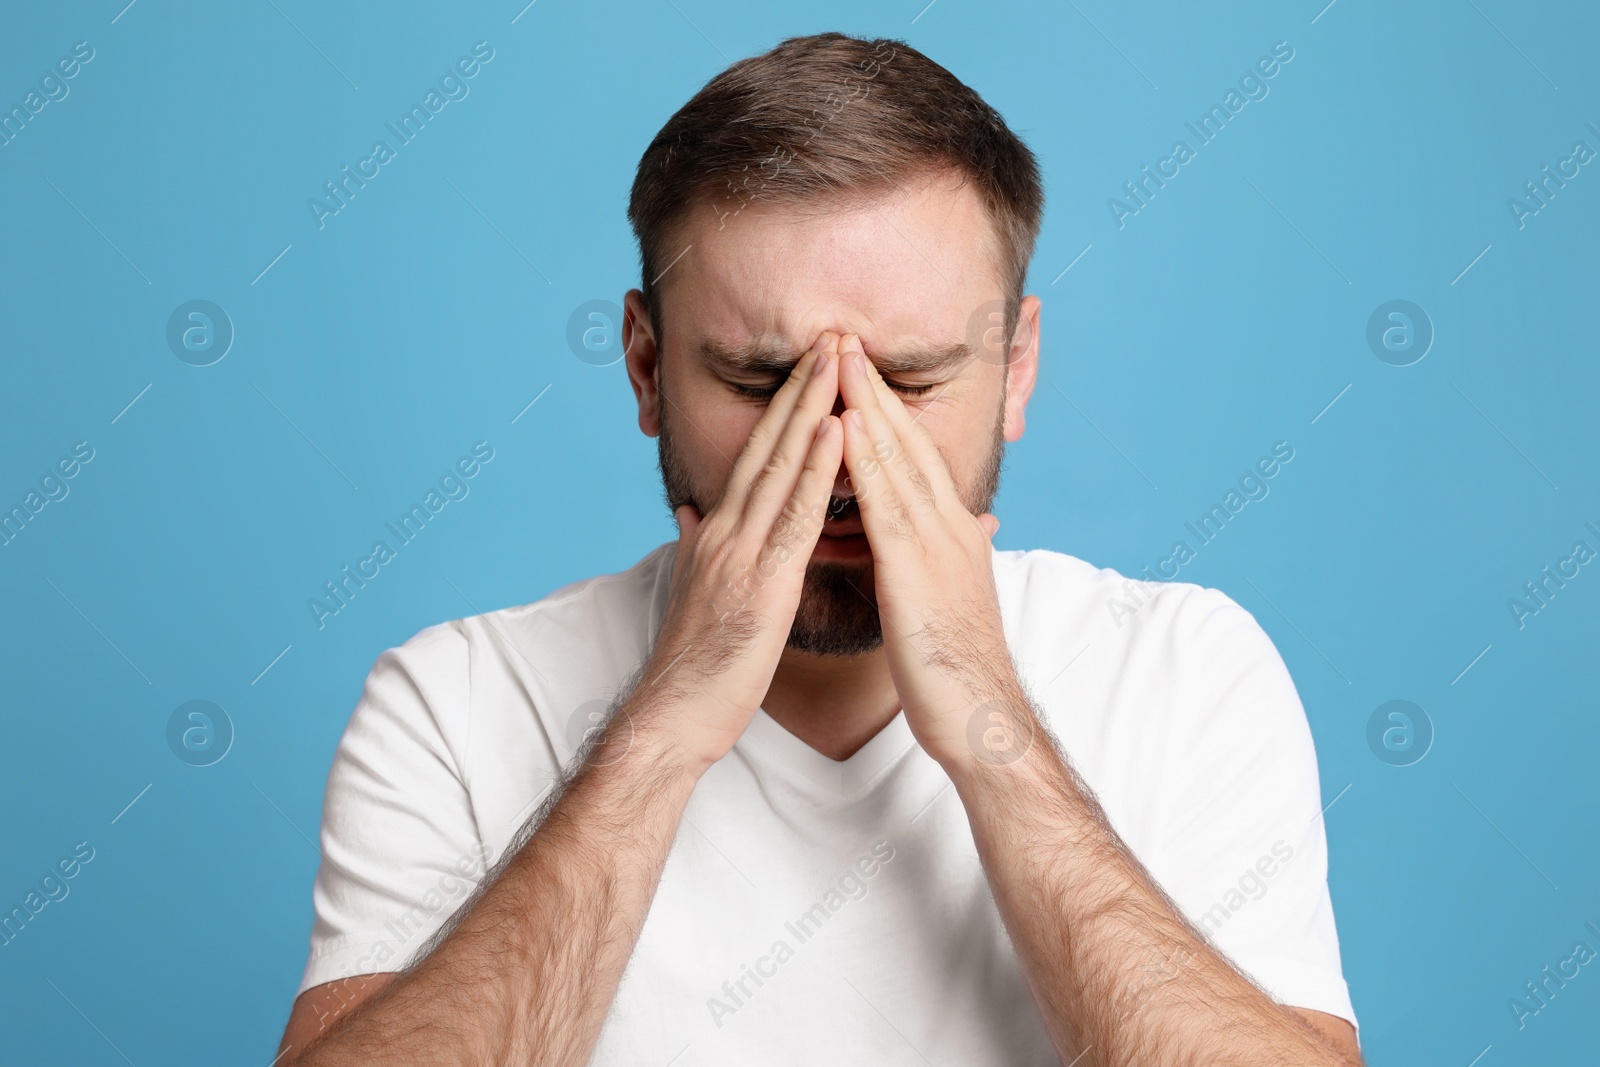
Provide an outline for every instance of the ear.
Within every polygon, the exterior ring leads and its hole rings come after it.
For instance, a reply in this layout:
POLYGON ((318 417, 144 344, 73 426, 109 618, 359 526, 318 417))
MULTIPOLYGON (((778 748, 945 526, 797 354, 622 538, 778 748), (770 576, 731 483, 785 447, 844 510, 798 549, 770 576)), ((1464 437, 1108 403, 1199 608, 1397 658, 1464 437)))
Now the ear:
POLYGON ((647 436, 654 437, 660 434, 660 398, 658 390, 659 352, 658 341, 640 290, 632 289, 625 294, 622 332, 626 370, 638 404, 638 421, 640 429, 647 436))
POLYGON ((1021 438, 1025 429, 1025 408, 1037 381, 1040 339, 1041 299, 1034 295, 1027 295, 1020 302, 1018 318, 1007 359, 1007 389, 1004 419, 1004 441, 1014 442, 1021 438))

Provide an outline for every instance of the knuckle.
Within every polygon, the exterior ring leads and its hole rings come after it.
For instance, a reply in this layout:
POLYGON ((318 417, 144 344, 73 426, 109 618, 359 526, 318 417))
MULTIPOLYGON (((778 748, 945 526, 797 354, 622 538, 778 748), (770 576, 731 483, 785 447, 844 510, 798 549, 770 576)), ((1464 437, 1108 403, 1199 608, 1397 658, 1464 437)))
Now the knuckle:
POLYGON ((925 509, 931 509, 936 505, 937 499, 931 482, 925 474, 913 464, 906 464, 907 476, 915 492, 918 503, 925 509))
POLYGON ((889 509, 889 525, 892 533, 902 538, 911 539, 915 530, 915 522, 913 513, 904 501, 896 499, 889 509))

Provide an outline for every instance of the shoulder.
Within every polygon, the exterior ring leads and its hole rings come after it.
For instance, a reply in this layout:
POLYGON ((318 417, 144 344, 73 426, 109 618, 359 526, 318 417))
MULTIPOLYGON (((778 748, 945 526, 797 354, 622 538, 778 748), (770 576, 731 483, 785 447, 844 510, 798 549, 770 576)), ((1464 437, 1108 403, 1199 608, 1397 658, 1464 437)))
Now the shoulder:
POLYGON ((1086 639, 1128 647, 1158 647, 1168 657, 1196 647, 1213 647, 1263 636, 1252 614, 1221 590, 1192 583, 1143 580, 1051 549, 995 551, 995 572, 1003 606, 1023 631, 1041 628, 1050 631, 1069 629, 1086 639))
POLYGON ((379 657, 379 665, 410 665, 434 676, 457 674, 464 680, 473 660, 506 657, 521 659, 538 670, 592 657, 601 647, 618 647, 648 640, 655 619, 650 609, 669 581, 674 542, 666 542, 624 570, 575 580, 534 601, 431 625, 379 657))
POLYGON ((1294 734, 1306 728, 1299 696, 1275 645, 1251 613, 1222 590, 1188 582, 1145 581, 1053 550, 1005 552, 995 565, 1008 638, 1024 684, 1040 700, 1052 722, 1084 750, 1103 753, 1105 760, 1148 760, 1151 750, 1184 739, 1259 731, 1276 735, 1294 734))
POLYGON ((558 633, 601 627, 608 633, 620 626, 646 626, 652 599, 670 582, 672 564, 675 557, 676 542, 666 542, 653 549, 631 566, 619 571, 581 579, 560 587, 539 600, 461 620, 463 625, 480 629, 502 624, 522 630, 540 630, 553 636, 558 633))
POLYGON ((428 719, 454 748, 465 741, 469 719, 482 712, 485 699, 496 704, 509 694, 550 693, 588 684, 591 678, 627 673, 647 647, 656 616, 652 606, 670 581, 671 550, 675 541, 656 548, 627 569, 574 581, 535 601, 427 626, 402 644, 380 652, 368 676, 363 697, 351 722, 356 728, 364 718, 377 730, 381 721, 407 717, 419 726, 428 719))

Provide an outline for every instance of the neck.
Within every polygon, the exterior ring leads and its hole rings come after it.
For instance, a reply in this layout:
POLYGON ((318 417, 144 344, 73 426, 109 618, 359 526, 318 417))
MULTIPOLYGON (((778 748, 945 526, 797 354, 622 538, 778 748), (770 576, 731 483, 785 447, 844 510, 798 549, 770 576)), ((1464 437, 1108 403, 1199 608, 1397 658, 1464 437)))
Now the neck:
POLYGON ((817 751, 837 761, 848 759, 889 723, 900 710, 900 702, 889 671, 886 653, 881 646, 875 651, 852 657, 820 656, 785 648, 762 706, 772 719, 817 751))

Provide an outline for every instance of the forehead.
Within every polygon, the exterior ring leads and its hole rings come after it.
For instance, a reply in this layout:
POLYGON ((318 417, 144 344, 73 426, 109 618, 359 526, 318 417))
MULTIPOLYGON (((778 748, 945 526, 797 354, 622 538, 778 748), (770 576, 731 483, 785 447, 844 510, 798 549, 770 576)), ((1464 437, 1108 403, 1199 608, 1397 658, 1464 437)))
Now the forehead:
POLYGON ((900 351, 928 357, 964 341, 973 312, 1001 295, 995 229, 972 185, 945 176, 897 188, 864 203, 818 202, 800 205, 745 204, 736 198, 701 205, 676 229, 659 289, 672 348, 711 348, 714 355, 785 356, 790 363, 823 328, 859 333, 870 355, 900 351))

